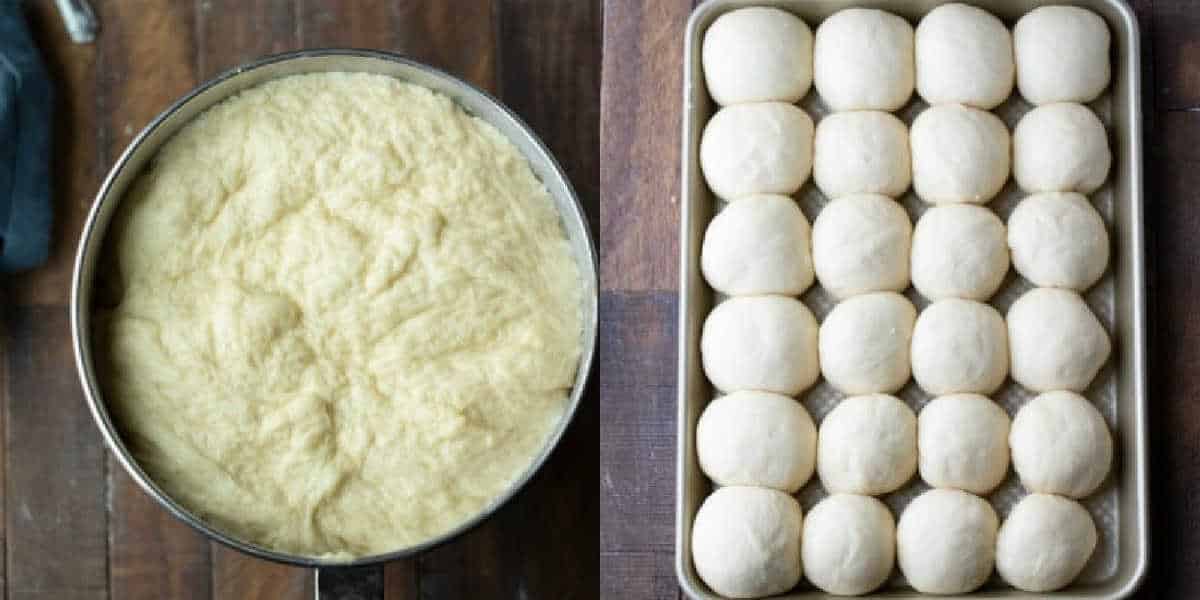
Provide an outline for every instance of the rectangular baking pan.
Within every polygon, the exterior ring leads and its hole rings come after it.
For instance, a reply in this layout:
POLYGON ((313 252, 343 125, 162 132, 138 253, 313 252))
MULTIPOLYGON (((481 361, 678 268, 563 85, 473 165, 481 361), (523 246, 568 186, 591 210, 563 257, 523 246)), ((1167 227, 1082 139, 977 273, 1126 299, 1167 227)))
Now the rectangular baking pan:
MULTIPOLYGON (((1140 55, 1136 17, 1122 0, 1069 0, 1065 2, 1040 2, 1036 0, 970 0, 973 4, 994 13, 1010 26, 1023 14, 1042 4, 1067 4, 1088 8, 1104 18, 1112 34, 1112 84, 1103 98, 1092 104, 1108 127, 1114 160, 1107 185, 1094 197, 1110 228, 1113 249, 1110 270, 1104 281, 1085 296, 1108 328, 1114 342, 1113 360, 1088 395, 1098 402, 1113 428, 1117 452, 1103 498, 1084 502, 1096 518, 1102 541, 1093 560, 1104 564, 1103 569, 1088 568, 1078 582, 1052 596, 1067 599, 1114 599, 1128 597, 1144 579, 1149 561, 1148 481, 1145 381, 1145 345, 1141 138, 1140 55)), ((683 63, 684 75, 682 144, 681 261, 680 280, 675 564, 679 585, 690 598, 718 599, 697 576, 690 555, 691 524, 697 510, 712 486, 699 468, 694 445, 694 429, 701 412, 714 393, 700 367, 699 342, 702 323, 717 298, 700 275, 699 256, 703 232, 719 205, 701 176, 698 158, 699 135, 715 108, 705 89, 700 60, 701 40, 706 29, 720 14, 746 6, 775 6, 796 13, 814 30, 823 18, 839 10, 853 6, 885 9, 916 23, 922 15, 943 2, 936 0, 887 1, 821 0, 710 0, 695 9, 687 25, 683 63)), ((971 596, 977 598, 1038 598, 1046 596, 1014 590, 995 578, 971 596)), ((876 595, 892 598, 923 597, 910 588, 894 586, 899 574, 876 595)), ((801 599, 827 597, 805 582, 785 598, 801 599)), ((1005 218, 1017 194, 1010 181, 1006 190, 1011 197, 1007 209, 996 208, 1005 218)), ((1001 107, 996 110, 1011 125, 1016 109, 1001 107)), ((912 104, 896 113, 910 123, 912 104)), ((1011 504, 1018 492, 1010 492, 1008 497, 993 502, 1011 504)), ((1012 297, 995 302, 1004 312, 1012 297)), ((800 497, 807 510, 810 497, 802 490, 800 497)), ((800 106, 808 108, 814 101, 811 94, 800 106)))

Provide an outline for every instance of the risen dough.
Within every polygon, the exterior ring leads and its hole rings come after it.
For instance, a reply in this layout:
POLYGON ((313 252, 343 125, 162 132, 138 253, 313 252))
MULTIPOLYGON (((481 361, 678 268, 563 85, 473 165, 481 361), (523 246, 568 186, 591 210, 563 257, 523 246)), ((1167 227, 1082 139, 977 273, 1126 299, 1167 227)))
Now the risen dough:
POLYGON ((900 389, 908 380, 910 373, 909 349, 916 313, 912 303, 903 296, 893 292, 880 292, 853 296, 837 304, 821 324, 819 334, 819 361, 823 376, 834 387, 845 394, 891 393, 900 389))
POLYGON ((990 209, 972 205, 944 205, 930 208, 923 213, 915 226, 912 239, 911 274, 913 285, 923 296, 931 300, 953 297, 985 301, 995 293, 1003 281, 1009 266, 1009 255, 1003 222, 990 209))
POLYGON ((731 201, 745 195, 769 193, 789 195, 797 191, 811 172, 814 129, 812 120, 803 110, 790 104, 772 102, 729 106, 720 110, 710 119, 703 132, 699 152, 701 168, 711 190, 721 198, 731 201))
POLYGON ((815 465, 816 443, 816 428, 806 409, 793 398, 765 392, 741 391, 717 398, 708 405, 700 417, 696 431, 696 446, 701 468, 710 479, 721 486, 740 485, 770 487, 791 493, 799 489, 812 475, 815 465))
POLYGON ((779 296, 749 296, 732 298, 719 304, 711 311, 704 324, 701 339, 702 362, 705 373, 716 388, 723 391, 754 390, 773 392, 786 395, 795 395, 812 386, 819 374, 817 347, 818 325, 810 310, 796 299, 779 296))
POLYGON ((1011 511, 999 530, 997 541, 996 567, 1001 577, 1016 588, 1031 592, 1048 592, 1063 588, 1074 580, 1085 566, 1095 549, 1098 539, 1095 524, 1085 508, 1075 501, 1055 495, 1031 494, 1021 500, 1011 511))
POLYGON ((896 397, 883 394, 846 397, 821 421, 818 437, 817 470, 822 484, 828 492, 873 495, 883 494, 896 490, 910 479, 917 469, 916 440, 917 420, 911 409, 896 397))
POLYGON ((868 110, 896 110, 905 105, 913 92, 915 76, 913 28, 905 19, 881 10, 850 7, 833 14, 821 23, 816 32, 814 50, 814 84, 824 103, 833 111, 868 110))
POLYGON ((947 104, 928 107, 913 120, 910 134, 913 187, 919 197, 929 203, 948 203, 963 202, 981 204, 988 202, 1001 190, 1009 175, 1010 161, 1010 144, 1009 133, 1003 122, 992 113, 956 104, 947 104))
POLYGON ((1025 488, 1032 492, 1057 494, 1077 498, 1087 497, 1100 486, 1109 470, 1112 458, 1112 439, 1105 420, 1088 400, 1072 392, 1057 391, 1043 393, 1023 405, 1013 420, 1009 443, 1012 449, 1013 466, 1025 488))
POLYGON ((735 486, 719 488, 707 497, 696 514, 692 532, 692 557, 698 574, 713 591, 728 598, 755 598, 773 595, 789 590, 799 582, 801 576, 800 543, 802 520, 801 509, 795 498, 773 489, 735 486))
POLYGON ((837 199, 825 205, 813 223, 812 240, 812 251, 815 274, 823 287, 837 298, 845 298, 857 294, 874 291, 902 291, 909 285, 909 257, 912 226, 907 213, 898 203, 884 196, 872 195, 855 195, 837 199))
POLYGON ((833 494, 820 501, 805 518, 801 549, 805 575, 815 586, 828 593, 840 595, 858 595, 870 592, 882 585, 891 574, 895 553, 895 525, 892 515, 883 503, 872 497, 849 494, 833 494))
POLYGON ((716 290, 729 295, 749 295, 770 294, 799 295, 812 284, 814 276, 810 248, 810 225, 794 201, 786 196, 758 195, 743 198, 731 203, 711 220, 704 236, 701 253, 701 268, 707 282, 716 290))
POLYGON ((1008 218, 1008 245, 1011 250, 1013 266, 1024 277, 1037 286, 1063 288, 1081 291, 1091 287, 1101 277, 1107 266, 1109 255, 1109 240, 1104 222, 1087 198, 1077 193, 1038 193, 1023 199, 1008 218))
POLYGON ((903 122, 889 113, 874 111, 855 111, 827 115, 817 126, 815 135, 813 173, 814 182, 828 198, 867 193, 897 197, 907 189, 911 180, 908 132, 903 122))
POLYGON ((1010 306, 1007 316, 1012 376, 1014 380, 1030 390, 1039 391, 1062 390, 1082 391, 1087 388, 1111 353, 1111 344, 1106 331, 1079 295, 1071 291, 1048 288, 1034 288, 1020 297, 1010 306))
POLYGON ((1038 105, 1057 102, 1088 102, 1098 97, 1108 85, 1110 77, 1110 59, 1109 55, 1110 33, 1104 21, 1094 13, 1086 9, 1068 6, 1043 6, 1026 13, 1013 28, 1013 37, 1017 84, 1021 94, 1031 104, 1038 105))
POLYGON ((770 101, 795 102, 806 94, 812 81, 813 36, 809 28, 801 19, 783 10, 767 7, 751 7, 728 12, 715 19, 705 33, 702 48, 702 58, 705 81, 711 97, 720 105, 770 101))
POLYGON ((950 298, 937 301, 927 307, 919 314, 914 330, 911 350, 913 377, 923 390, 931 394, 969 393, 990 394, 1000 387, 1008 371, 1009 346, 1004 320, 996 310, 989 305, 974 301, 950 298))
POLYGON ((1012 138, 1013 176, 1020 188, 1028 193, 1073 191, 1089 194, 1099 188, 1106 179, 1112 158, 1104 125, 1088 107, 1072 103, 1059 103, 1037 107, 1025 114, 1014 129, 1012 138))
POLYGON ((517 149, 492 127, 465 113, 445 96, 379 75, 331 73, 282 78, 248 90, 214 107, 178 132, 123 200, 113 233, 119 304, 100 315, 106 399, 140 464, 166 492, 219 529, 277 550, 336 559, 395 550, 445 532, 481 511, 526 470, 561 418, 580 355, 581 281, 552 200, 517 149))
POLYGON ((976 589, 985 583, 993 569, 998 520, 994 509, 983 499, 959 490, 933 489, 912 500, 902 512, 897 527, 897 557, 900 569, 911 586, 920 592, 930 594, 962 594, 976 589))
POLYGON ((918 443, 919 471, 923 480, 931 486, 939 488, 955 488, 981 495, 989 493, 1003 481, 1009 464, 1009 451, 1008 440, 1010 421, 1004 410, 986 397, 975 394, 953 394, 936 398, 924 406, 918 416, 918 443))
POLYGON ((916 88, 919 95, 929 104, 956 103, 967 104, 987 110, 999 105, 1011 94, 1015 73, 1012 39, 1008 28, 997 18, 984 10, 964 4, 943 4, 928 13, 920 20, 915 33, 916 88))

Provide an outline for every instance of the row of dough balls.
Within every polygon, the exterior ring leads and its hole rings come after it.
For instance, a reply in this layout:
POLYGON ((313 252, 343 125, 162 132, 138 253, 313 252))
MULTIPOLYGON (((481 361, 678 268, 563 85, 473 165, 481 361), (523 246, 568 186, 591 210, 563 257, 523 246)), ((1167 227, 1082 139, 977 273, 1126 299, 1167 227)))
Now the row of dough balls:
POLYGON ((928 104, 961 103, 989 110, 1009 98, 1015 81, 1022 96, 1032 104, 1091 101, 1100 95, 1110 80, 1109 52, 1110 34, 1104 20, 1086 9, 1064 6, 1043 6, 1024 15, 1010 32, 998 18, 981 9, 964 4, 945 4, 924 15, 915 31, 905 19, 881 10, 853 8, 834 13, 818 26, 815 38, 803 20, 778 8, 755 7, 736 10, 718 17, 707 30, 702 47, 702 63, 707 89, 720 106, 767 101, 797 102, 814 83, 824 102, 833 110, 895 110, 906 104, 914 89, 928 104))

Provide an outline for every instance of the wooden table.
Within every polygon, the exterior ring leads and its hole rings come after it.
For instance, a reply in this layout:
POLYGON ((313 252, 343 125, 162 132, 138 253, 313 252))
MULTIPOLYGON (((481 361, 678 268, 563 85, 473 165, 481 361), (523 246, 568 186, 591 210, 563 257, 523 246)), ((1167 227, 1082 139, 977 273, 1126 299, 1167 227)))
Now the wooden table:
MULTIPOLYGON (((228 68, 261 55, 306 47, 351 46, 399 51, 455 73, 495 93, 534 127, 565 165, 597 228, 598 200, 597 136, 601 7, 596 3, 547 0, 375 1, 301 0, 92 0, 103 27, 95 45, 71 45, 51 0, 29 2, 36 35, 59 86, 56 249, 49 266, 2 282, 0 289, 0 414, 5 438, 0 463, 4 486, 0 509, 3 539, 0 580, 10 599, 177 598, 312 598, 311 572, 256 560, 209 541, 172 518, 137 488, 103 447, 84 402, 73 364, 66 307, 72 258, 85 214, 104 174, 136 132, 167 105, 199 83, 228 68)), ((598 498, 598 396, 593 389, 561 447, 531 485, 487 523, 461 539, 416 559, 388 564, 384 574, 387 598, 585 598, 597 590, 598 498)))
MULTIPOLYGON (((601 596, 608 598, 678 598, 673 568, 674 437, 679 191, 679 165, 682 41, 692 0, 627 1, 609 0, 605 3, 601 109, 601 286, 602 331, 598 372, 601 391, 601 596)), ((1200 0, 1135 0, 1142 34, 1146 136, 1146 215, 1148 287, 1153 529, 1152 569, 1139 598, 1200 598, 1200 308, 1200 92, 1200 0)))

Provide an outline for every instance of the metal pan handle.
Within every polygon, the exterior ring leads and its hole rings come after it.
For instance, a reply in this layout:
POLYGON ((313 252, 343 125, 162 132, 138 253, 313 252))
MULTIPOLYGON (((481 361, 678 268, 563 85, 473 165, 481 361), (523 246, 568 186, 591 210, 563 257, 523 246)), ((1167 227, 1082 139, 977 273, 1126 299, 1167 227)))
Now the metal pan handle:
POLYGON ((384 585, 383 568, 380 564, 357 567, 321 567, 314 570, 316 600, 384 600, 384 585))

